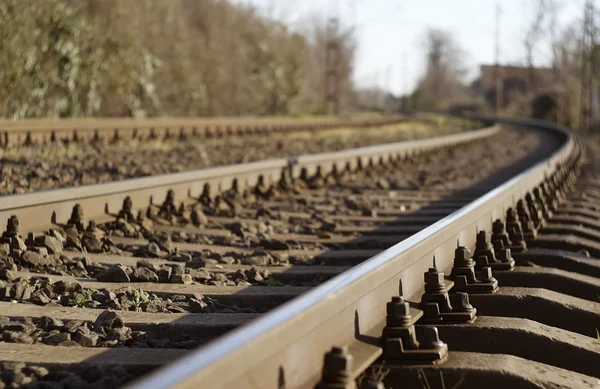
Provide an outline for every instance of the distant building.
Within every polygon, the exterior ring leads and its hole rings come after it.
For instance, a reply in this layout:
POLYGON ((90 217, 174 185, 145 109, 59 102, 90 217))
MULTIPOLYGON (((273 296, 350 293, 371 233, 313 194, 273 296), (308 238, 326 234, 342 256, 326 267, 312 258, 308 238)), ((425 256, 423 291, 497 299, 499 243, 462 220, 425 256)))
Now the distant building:
POLYGON ((549 68, 540 68, 526 67, 506 66, 482 65, 480 78, 475 81, 471 86, 473 91, 476 95, 483 96, 487 105, 491 107, 496 107, 497 90, 500 85, 500 96, 502 96, 502 102, 501 107, 506 107, 510 102, 512 97, 517 93, 523 95, 541 92, 554 82, 554 71, 549 68), (503 81, 499 86, 497 82, 498 78, 503 81))

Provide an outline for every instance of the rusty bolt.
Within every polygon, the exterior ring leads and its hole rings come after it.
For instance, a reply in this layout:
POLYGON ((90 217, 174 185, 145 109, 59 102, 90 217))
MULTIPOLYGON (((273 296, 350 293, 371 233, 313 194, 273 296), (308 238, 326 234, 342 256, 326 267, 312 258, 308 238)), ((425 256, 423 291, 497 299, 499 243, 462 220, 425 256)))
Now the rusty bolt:
POLYGON ((495 279, 492 274, 492 269, 489 267, 484 267, 479 271, 478 278, 479 280, 485 283, 490 283, 495 281, 495 279))
POLYGON ((201 221, 198 213, 196 209, 194 208, 193 208, 190 215, 190 218, 193 225, 198 226, 201 224, 201 221))
POLYGON ((80 204, 75 204, 75 205, 72 210, 70 221, 76 222, 80 222, 82 219, 84 215, 83 212, 83 210, 80 204))
POLYGON ((426 293, 431 292, 435 293, 440 292, 444 290, 445 286, 444 274, 441 272, 439 272, 436 266, 435 257, 433 260, 433 267, 429 268, 429 270, 424 274, 425 288, 426 293))
POLYGON ((174 204, 175 198, 175 194, 173 190, 171 189, 169 189, 166 196, 165 200, 165 204, 174 204))
POLYGON ((386 324, 391 327, 405 327, 410 325, 412 319, 408 302, 406 302, 402 296, 393 296, 391 301, 386 304, 386 311, 387 315, 386 320, 386 324))
POLYGON ((474 257, 485 256, 490 263, 496 262, 495 254, 494 249, 492 244, 488 241, 486 232, 482 230, 478 232, 476 239, 476 247, 474 257))
POLYGON ((465 267, 469 267, 473 266, 473 261, 472 256, 470 251, 467 247, 463 246, 459 246, 455 249, 454 262, 454 266, 465 267))
POLYGON ((130 197, 128 195, 124 200, 123 202, 122 209, 125 212, 131 212, 132 210, 132 201, 130 197))
POLYGON ((420 336, 420 349, 439 349, 444 347, 445 345, 439 338, 438 328, 431 326, 423 326, 423 333, 421 338, 420 336))
POLYGON ((511 238, 512 241, 512 245, 513 249, 519 250, 516 252, 521 252, 527 249, 527 245, 524 238, 523 231, 519 229, 515 229, 511 238))
POLYGON ((11 215, 7 221, 6 233, 3 235, 6 237, 12 237, 18 235, 19 231, 19 226, 20 222, 17 216, 15 215, 11 215))
POLYGON ((325 354, 321 383, 315 386, 316 389, 336 388, 355 389, 356 386, 352 378, 352 367, 353 357, 349 354, 347 346, 340 347, 334 346, 331 351, 325 354), (331 385, 335 383, 335 387, 331 385))
POLYGON ((503 222, 499 219, 498 219, 493 223, 492 230, 493 234, 500 234, 505 233, 505 227, 503 222))
POLYGON ((514 222, 518 221, 517 216, 517 214, 514 208, 509 208, 507 211, 507 225, 509 221, 510 222, 514 222))
POLYGON ((450 295, 453 311, 462 312, 470 312, 474 310, 474 307, 470 303, 468 294, 463 292, 459 292, 455 294, 450 295))

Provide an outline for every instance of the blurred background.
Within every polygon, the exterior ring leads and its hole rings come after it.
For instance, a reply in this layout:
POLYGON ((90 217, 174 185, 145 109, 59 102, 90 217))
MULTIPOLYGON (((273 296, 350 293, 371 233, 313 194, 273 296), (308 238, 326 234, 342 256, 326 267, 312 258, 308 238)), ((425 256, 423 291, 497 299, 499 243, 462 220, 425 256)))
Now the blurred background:
POLYGON ((537 117, 556 121, 576 129, 597 129, 600 118, 600 7, 590 0, 263 0, 0 0, 0 118, 50 117, 116 117, 277 115, 302 116, 329 114, 393 114, 418 110, 461 112, 480 112, 537 117))

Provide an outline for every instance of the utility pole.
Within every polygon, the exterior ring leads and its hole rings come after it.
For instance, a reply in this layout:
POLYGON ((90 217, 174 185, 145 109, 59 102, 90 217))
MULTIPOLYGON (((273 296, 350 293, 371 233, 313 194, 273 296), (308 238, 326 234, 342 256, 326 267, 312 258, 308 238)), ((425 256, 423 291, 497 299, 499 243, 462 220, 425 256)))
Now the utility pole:
POLYGON ((593 84, 594 78, 594 64, 596 47, 594 25, 594 5, 593 0, 586 0, 584 7, 584 16, 582 29, 581 52, 580 96, 580 130, 588 130, 592 124, 592 113, 594 102, 594 88, 593 84))
POLYGON ((499 115, 503 109, 504 95, 503 91, 504 83, 500 65, 500 19, 502 10, 499 2, 497 0, 495 10, 495 67, 496 89, 496 97, 495 114, 499 115))
POLYGON ((390 109, 388 98, 389 93, 392 81, 393 73, 393 69, 391 65, 386 68, 384 84, 382 88, 383 108, 383 110, 384 114, 388 114, 390 109))
POLYGON ((588 82, 587 84, 589 88, 588 95, 588 128, 591 129, 594 123, 595 110, 594 97, 596 91, 594 82, 595 80, 596 66, 595 68, 596 61, 597 43, 596 38, 595 15, 595 9, 594 0, 589 0, 589 14, 590 22, 588 27, 589 31, 589 37, 588 72, 588 82))
POLYGON ((325 114, 334 115, 339 115, 339 62, 340 52, 339 27, 339 7, 335 7, 332 13, 330 5, 330 17, 328 18, 326 36, 325 71, 325 105, 324 110, 325 114))
POLYGON ((401 87, 404 94, 402 101, 402 108, 405 114, 409 109, 414 109, 414 104, 413 97, 409 91, 408 80, 408 67, 407 63, 408 55, 406 51, 404 51, 401 58, 402 68, 401 73, 402 71, 401 87))

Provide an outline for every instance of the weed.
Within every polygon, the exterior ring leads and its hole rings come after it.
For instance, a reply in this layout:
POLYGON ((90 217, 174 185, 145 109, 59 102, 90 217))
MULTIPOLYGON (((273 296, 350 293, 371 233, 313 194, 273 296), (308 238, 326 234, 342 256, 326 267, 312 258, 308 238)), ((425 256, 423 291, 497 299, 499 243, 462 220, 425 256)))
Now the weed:
POLYGON ((93 308, 98 306, 101 304, 97 301, 84 298, 83 298, 76 296, 76 297, 69 299, 69 305, 72 306, 82 308, 93 308))
POLYGON ((373 366, 364 371, 357 379, 357 386, 361 386, 363 383, 372 381, 375 382, 382 382, 387 376, 390 372, 389 368, 385 368, 385 361, 383 363, 373 366))
POLYGON ((268 278, 261 282, 264 286, 284 286, 284 284, 276 280, 271 278, 268 278))
MULTIPOLYGON (((423 389, 436 389, 436 386, 431 386, 423 369, 417 369, 417 376, 420 382, 423 389)), ((446 389, 446 385, 442 370, 438 370, 439 375, 440 389, 446 389)), ((453 385, 450 389, 458 389, 465 379, 465 373, 463 372, 460 377, 457 383, 453 385)))

